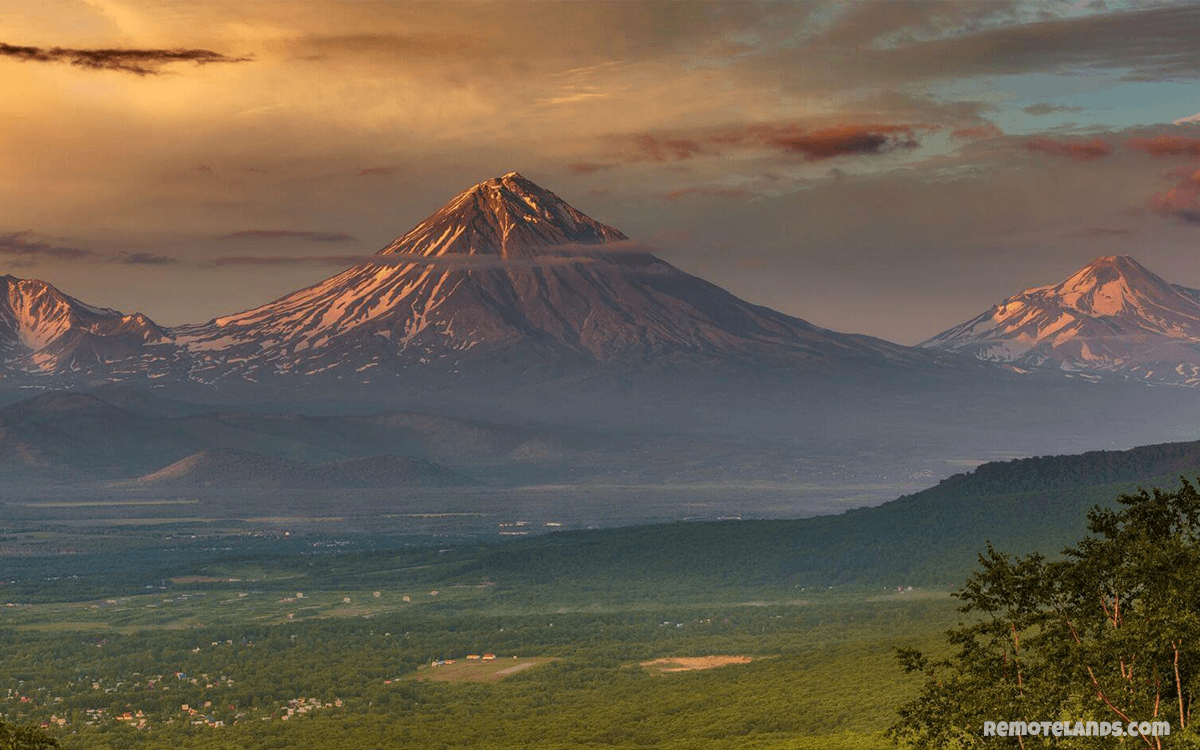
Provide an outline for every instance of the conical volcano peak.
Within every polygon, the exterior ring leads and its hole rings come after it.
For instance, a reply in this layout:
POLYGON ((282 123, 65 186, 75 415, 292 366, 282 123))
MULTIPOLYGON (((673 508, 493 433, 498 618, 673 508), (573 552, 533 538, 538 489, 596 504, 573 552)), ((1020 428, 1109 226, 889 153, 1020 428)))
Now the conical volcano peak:
POLYGON ((1132 256, 1126 255, 1111 255, 1098 257, 1087 265, 1094 267, 1108 267, 1133 268, 1145 270, 1132 256))
POLYGON ((506 174, 483 181, 467 189, 464 193, 469 193, 482 190, 507 190, 518 193, 541 194, 550 192, 532 182, 516 171, 511 171, 506 174))
POLYGON ((555 207, 559 204, 568 205, 553 193, 529 180, 517 172, 513 171, 500 176, 483 181, 464 191, 460 196, 478 194, 495 195, 518 199, 526 205, 546 209, 555 207))
POLYGON ((1064 281, 1045 290, 1059 297, 1069 305, 1093 314, 1113 314, 1132 305, 1136 306, 1139 301, 1161 305, 1178 295, 1170 284, 1144 267, 1130 256, 1114 255, 1097 258, 1064 281))
POLYGON ((590 217, 516 172, 511 172, 473 185, 382 251, 377 263, 360 263, 324 281, 257 308, 202 325, 176 329, 176 340, 196 353, 208 377, 254 376, 261 371, 361 379, 410 374, 428 368, 443 368, 450 373, 491 373, 509 367, 525 372, 605 365, 655 368, 684 362, 761 364, 831 368, 854 362, 927 364, 926 355, 872 339, 837 334, 742 300, 631 245, 612 246, 626 236, 590 217))
POLYGON ((1151 278, 1155 280, 1159 278, 1130 256, 1126 255, 1111 255, 1096 258, 1076 272, 1071 278, 1082 277, 1097 279, 1111 279, 1124 276, 1133 279, 1151 278))
POLYGON ((462 192, 407 234, 399 237, 380 254, 412 253, 427 256, 439 256, 451 253, 475 255, 483 254, 517 258, 552 253, 563 246, 605 243, 627 239, 622 233, 593 219, 564 201, 552 192, 541 187, 514 171, 479 183, 462 192))
MULTIPOLYGON (((497 216, 506 215, 515 221, 523 221, 528 223, 551 222, 568 232, 575 232, 582 228, 603 229, 610 233, 620 233, 595 221, 564 201, 551 191, 538 185, 514 171, 480 183, 465 191, 465 196, 473 196, 475 200, 462 201, 464 205, 479 211, 497 216)), ((599 237, 594 241, 610 241, 613 237, 599 237)))

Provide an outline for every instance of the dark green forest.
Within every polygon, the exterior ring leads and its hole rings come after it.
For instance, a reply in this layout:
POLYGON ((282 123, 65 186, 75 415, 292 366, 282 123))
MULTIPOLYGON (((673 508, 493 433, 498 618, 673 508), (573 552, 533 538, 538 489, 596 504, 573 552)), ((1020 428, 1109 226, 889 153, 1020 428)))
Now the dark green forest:
POLYGON ((1195 573, 1200 566, 1200 493, 1186 480, 1175 490, 1155 489, 1119 496, 1116 508, 1095 508, 1087 514, 1089 534, 1052 560, 1037 552, 1017 557, 990 547, 961 591, 955 593, 963 620, 946 634, 950 654, 932 657, 911 646, 898 652, 906 671, 926 676, 920 695, 900 708, 900 719, 890 730, 892 737, 921 748, 1112 746, 1122 742, 1151 749, 1200 747, 1200 738, 1193 725, 1195 696, 1200 692, 1200 586, 1195 573), (1015 733, 1007 727, 990 738, 982 728, 1019 720, 1015 733), (1045 727, 1029 730, 1029 722, 1043 722, 1045 727), (1112 736, 1097 735, 1105 725, 1112 736), (1059 721, 1052 736, 1048 727, 1059 721))

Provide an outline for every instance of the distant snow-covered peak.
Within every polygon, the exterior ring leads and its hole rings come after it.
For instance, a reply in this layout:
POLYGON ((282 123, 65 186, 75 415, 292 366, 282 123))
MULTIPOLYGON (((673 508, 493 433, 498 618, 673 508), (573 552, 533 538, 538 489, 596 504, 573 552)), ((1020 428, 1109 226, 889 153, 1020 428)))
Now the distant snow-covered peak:
POLYGON ((145 346, 169 343, 169 334, 141 313, 127 315, 115 310, 90 305, 63 293, 47 282, 35 279, 22 279, 7 275, 0 277, 0 371, 13 369, 44 374, 80 373, 119 367, 146 371, 155 369, 140 361, 146 353, 145 346))
POLYGON ((929 339, 922 346, 966 354, 982 359, 1038 367, 1051 367, 1072 372, 1098 372, 1154 381, 1200 385, 1200 292, 1171 284, 1127 255, 1099 257, 1059 283, 1028 289, 1007 299, 973 319, 929 339))

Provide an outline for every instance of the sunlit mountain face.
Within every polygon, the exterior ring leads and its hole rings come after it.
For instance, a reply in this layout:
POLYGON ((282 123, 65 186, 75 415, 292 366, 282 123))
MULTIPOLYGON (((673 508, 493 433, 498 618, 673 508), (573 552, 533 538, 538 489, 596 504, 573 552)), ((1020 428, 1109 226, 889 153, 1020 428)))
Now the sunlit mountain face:
POLYGON ((85 377, 99 379, 134 374, 162 374, 164 367, 174 360, 171 334, 140 313, 128 315, 110 309, 92 306, 63 293, 48 283, 33 279, 19 279, 7 274, 0 280, 0 375, 34 374, 47 379, 85 377))
POLYGON ((1159 383, 1194 385, 1200 383, 1200 291, 1169 283, 1128 256, 1109 256, 1096 259, 1060 283, 1028 289, 1006 299, 982 314, 925 342, 924 346, 1027 367, 1051 368, 1098 377, 1120 377, 1159 383))

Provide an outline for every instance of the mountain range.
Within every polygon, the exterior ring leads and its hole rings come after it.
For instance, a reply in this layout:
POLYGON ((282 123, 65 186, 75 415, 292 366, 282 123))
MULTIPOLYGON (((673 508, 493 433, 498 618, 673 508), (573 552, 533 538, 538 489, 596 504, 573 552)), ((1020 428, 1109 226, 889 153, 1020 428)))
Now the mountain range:
MULTIPOLYGON (((916 348, 829 330, 743 300, 676 267, 514 172, 475 185, 369 258, 322 282, 251 310, 175 328, 80 301, 41 281, 0 277, 0 406, 0 475, 21 482, 134 483, 147 487, 259 480, 266 486, 292 473, 320 484, 351 460, 429 461, 451 474, 492 486, 534 483, 785 482, 807 497, 825 484, 877 487, 942 475, 957 461, 1195 439, 1200 408, 1183 389, 1146 389, 1145 384, 1200 385, 1200 292, 1169 284, 1126 257, 1099 258, 1061 284, 1026 291, 916 348)), ((381 464, 363 470, 408 481, 381 464)))
POLYGON ((927 367, 947 359, 939 353, 901 346, 866 336, 837 333, 744 300, 672 266, 612 228, 591 218, 515 172, 470 187, 373 257, 319 283, 259 307, 199 324, 163 329, 139 314, 129 316, 87 305, 42 282, 6 278, 0 345, 9 382, 25 379, 47 384, 172 377, 205 383, 296 376, 382 381, 400 374, 516 369, 559 372, 572 366, 641 366, 676 362, 765 364, 838 371, 846 366, 927 367))
POLYGON ((251 383, 282 378, 391 383, 394 379, 484 374, 497 371, 564 373, 596 366, 641 369, 681 364, 771 367, 838 378, 849 372, 972 370, 965 355, 1021 372, 1035 370, 1183 385, 1200 385, 1200 291, 1170 284, 1125 255, 1099 258, 1058 284, 1029 289, 913 348, 865 336, 834 332, 741 299, 666 262, 615 229, 597 221, 515 172, 474 185, 368 259, 326 280, 250 310, 175 328, 161 327, 140 313, 130 315, 80 302, 42 281, 0 277, 0 383, 48 387, 134 380, 156 382, 251 383))

